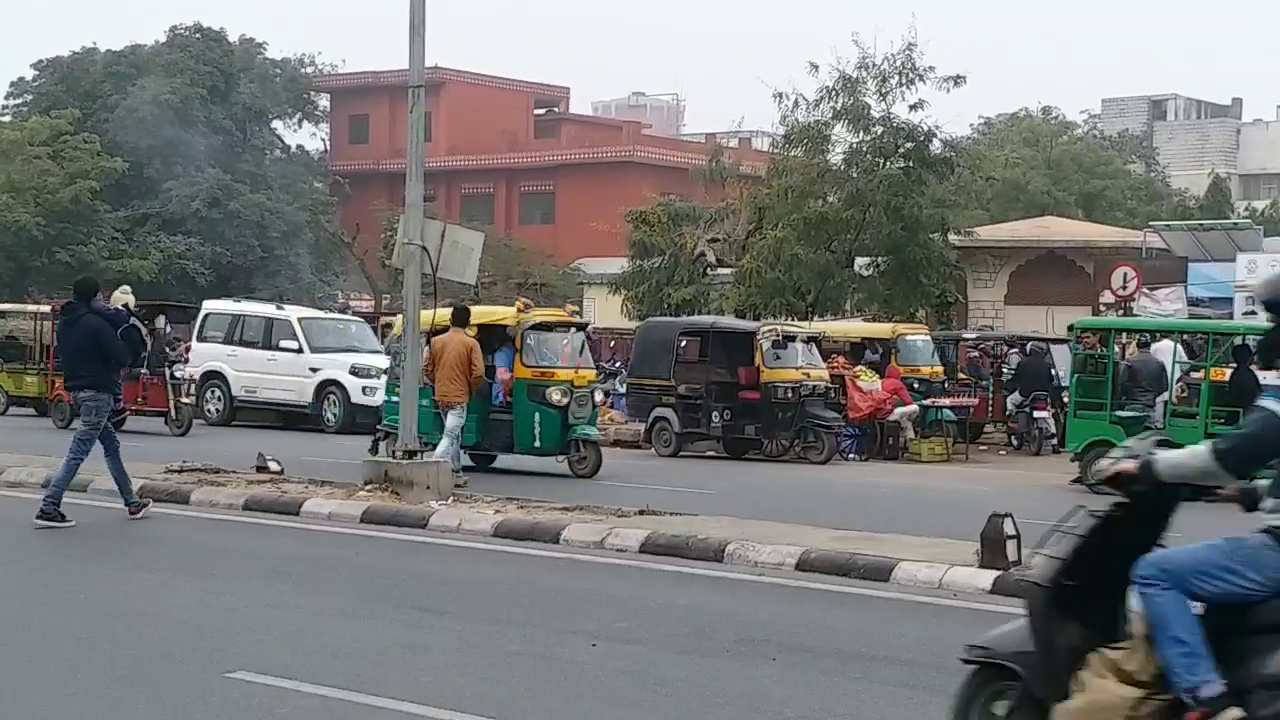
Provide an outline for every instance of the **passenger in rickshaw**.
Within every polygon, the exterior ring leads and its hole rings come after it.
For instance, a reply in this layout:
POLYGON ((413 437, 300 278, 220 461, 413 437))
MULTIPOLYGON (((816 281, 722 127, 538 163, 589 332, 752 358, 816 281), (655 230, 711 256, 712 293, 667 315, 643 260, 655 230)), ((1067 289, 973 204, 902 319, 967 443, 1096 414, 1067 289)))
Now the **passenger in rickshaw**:
POLYGON ((1258 377, 1252 366, 1254 359, 1253 349, 1247 344, 1241 343, 1232 348, 1232 357, 1235 365, 1228 382, 1227 395, 1230 406, 1245 410, 1250 409, 1261 393, 1261 385, 1258 377))
MULTIPOLYGON (((967 351, 965 363, 963 370, 964 375, 976 383, 987 383, 991 381, 991 373, 984 361, 986 359, 980 349, 971 349, 967 351)), ((990 351, 987 347, 988 356, 990 351)))
POLYGON ((1134 353, 1121 366, 1120 376, 1121 396, 1126 409, 1133 408, 1149 413, 1157 427, 1161 426, 1163 417, 1156 414, 1159 398, 1169 392, 1169 377, 1165 365, 1151 353, 1152 342, 1148 335, 1142 334, 1134 342, 1134 353))
POLYGON ((508 332, 505 335, 500 346, 492 355, 494 370, 494 379, 492 385, 492 402, 495 407, 507 407, 510 403, 510 393, 513 382, 514 365, 516 357, 516 350, 512 335, 516 328, 507 328, 508 332))

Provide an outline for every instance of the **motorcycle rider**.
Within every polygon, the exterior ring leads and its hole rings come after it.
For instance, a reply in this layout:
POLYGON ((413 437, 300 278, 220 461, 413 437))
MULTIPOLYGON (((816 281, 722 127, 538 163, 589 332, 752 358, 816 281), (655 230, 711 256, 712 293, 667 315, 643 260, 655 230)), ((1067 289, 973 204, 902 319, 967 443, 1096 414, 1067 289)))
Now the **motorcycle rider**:
POLYGON ((1265 481, 1240 485, 1280 457, 1280 333, 1280 273, 1260 281, 1254 295, 1275 323, 1259 342, 1257 356, 1262 392, 1240 426, 1232 432, 1187 448, 1160 451, 1138 462, 1123 462, 1108 472, 1109 476, 1131 482, 1166 482, 1235 488, 1220 494, 1235 498, 1248 513, 1260 509, 1265 513, 1261 531, 1248 536, 1227 538, 1186 546, 1153 550, 1138 561, 1131 572, 1133 585, 1141 598, 1153 647, 1174 692, 1188 704, 1184 720, 1237 720, 1247 715, 1231 701, 1202 627, 1188 602, 1216 604, 1261 602, 1280 593, 1280 483, 1265 481))
MULTIPOLYGON (((1054 371, 1046 359, 1047 347, 1039 342, 1032 342, 1027 344, 1027 355, 1019 361, 1011 379, 1004 386, 1012 392, 1006 397, 1005 406, 1006 418, 1011 420, 1016 412, 1033 394, 1044 393, 1051 396, 1056 382, 1054 371)), ((1053 448, 1057 449, 1056 437, 1053 448)))

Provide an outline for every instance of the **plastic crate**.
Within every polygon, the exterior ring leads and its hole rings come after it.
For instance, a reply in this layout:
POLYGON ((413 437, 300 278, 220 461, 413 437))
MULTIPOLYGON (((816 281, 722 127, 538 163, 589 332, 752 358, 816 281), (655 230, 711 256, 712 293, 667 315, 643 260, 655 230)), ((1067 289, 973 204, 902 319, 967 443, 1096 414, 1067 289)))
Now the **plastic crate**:
POLYGON ((953 441, 949 438, 935 437, 933 438, 918 438, 910 441, 907 456, 910 461, 928 463, 944 462, 950 460, 950 452, 953 441))

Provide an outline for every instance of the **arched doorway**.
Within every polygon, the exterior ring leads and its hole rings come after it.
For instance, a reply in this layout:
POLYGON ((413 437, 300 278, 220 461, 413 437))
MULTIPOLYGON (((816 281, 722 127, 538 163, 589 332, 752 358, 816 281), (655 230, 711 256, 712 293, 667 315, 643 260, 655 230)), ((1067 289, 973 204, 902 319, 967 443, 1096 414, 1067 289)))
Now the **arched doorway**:
POLYGON ((1011 272, 1006 283, 1004 326, 1006 330, 1057 333, 1065 334, 1068 326, 1078 318, 1091 315, 1097 300, 1093 280, 1088 272, 1068 256, 1049 250, 1026 261, 1011 272))

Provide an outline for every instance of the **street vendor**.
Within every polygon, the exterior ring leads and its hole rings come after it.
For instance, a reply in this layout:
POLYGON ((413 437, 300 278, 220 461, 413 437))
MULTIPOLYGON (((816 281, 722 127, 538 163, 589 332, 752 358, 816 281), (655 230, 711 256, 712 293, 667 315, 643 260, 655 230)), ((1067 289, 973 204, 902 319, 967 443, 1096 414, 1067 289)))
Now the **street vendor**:
POLYGON ((903 438, 909 441, 915 438, 915 430, 914 423, 920 412, 920 407, 912 397, 900 377, 900 372, 896 366, 890 365, 886 371, 886 375, 881 384, 882 390, 895 401, 896 405, 889 413, 886 420, 898 423, 903 438))

